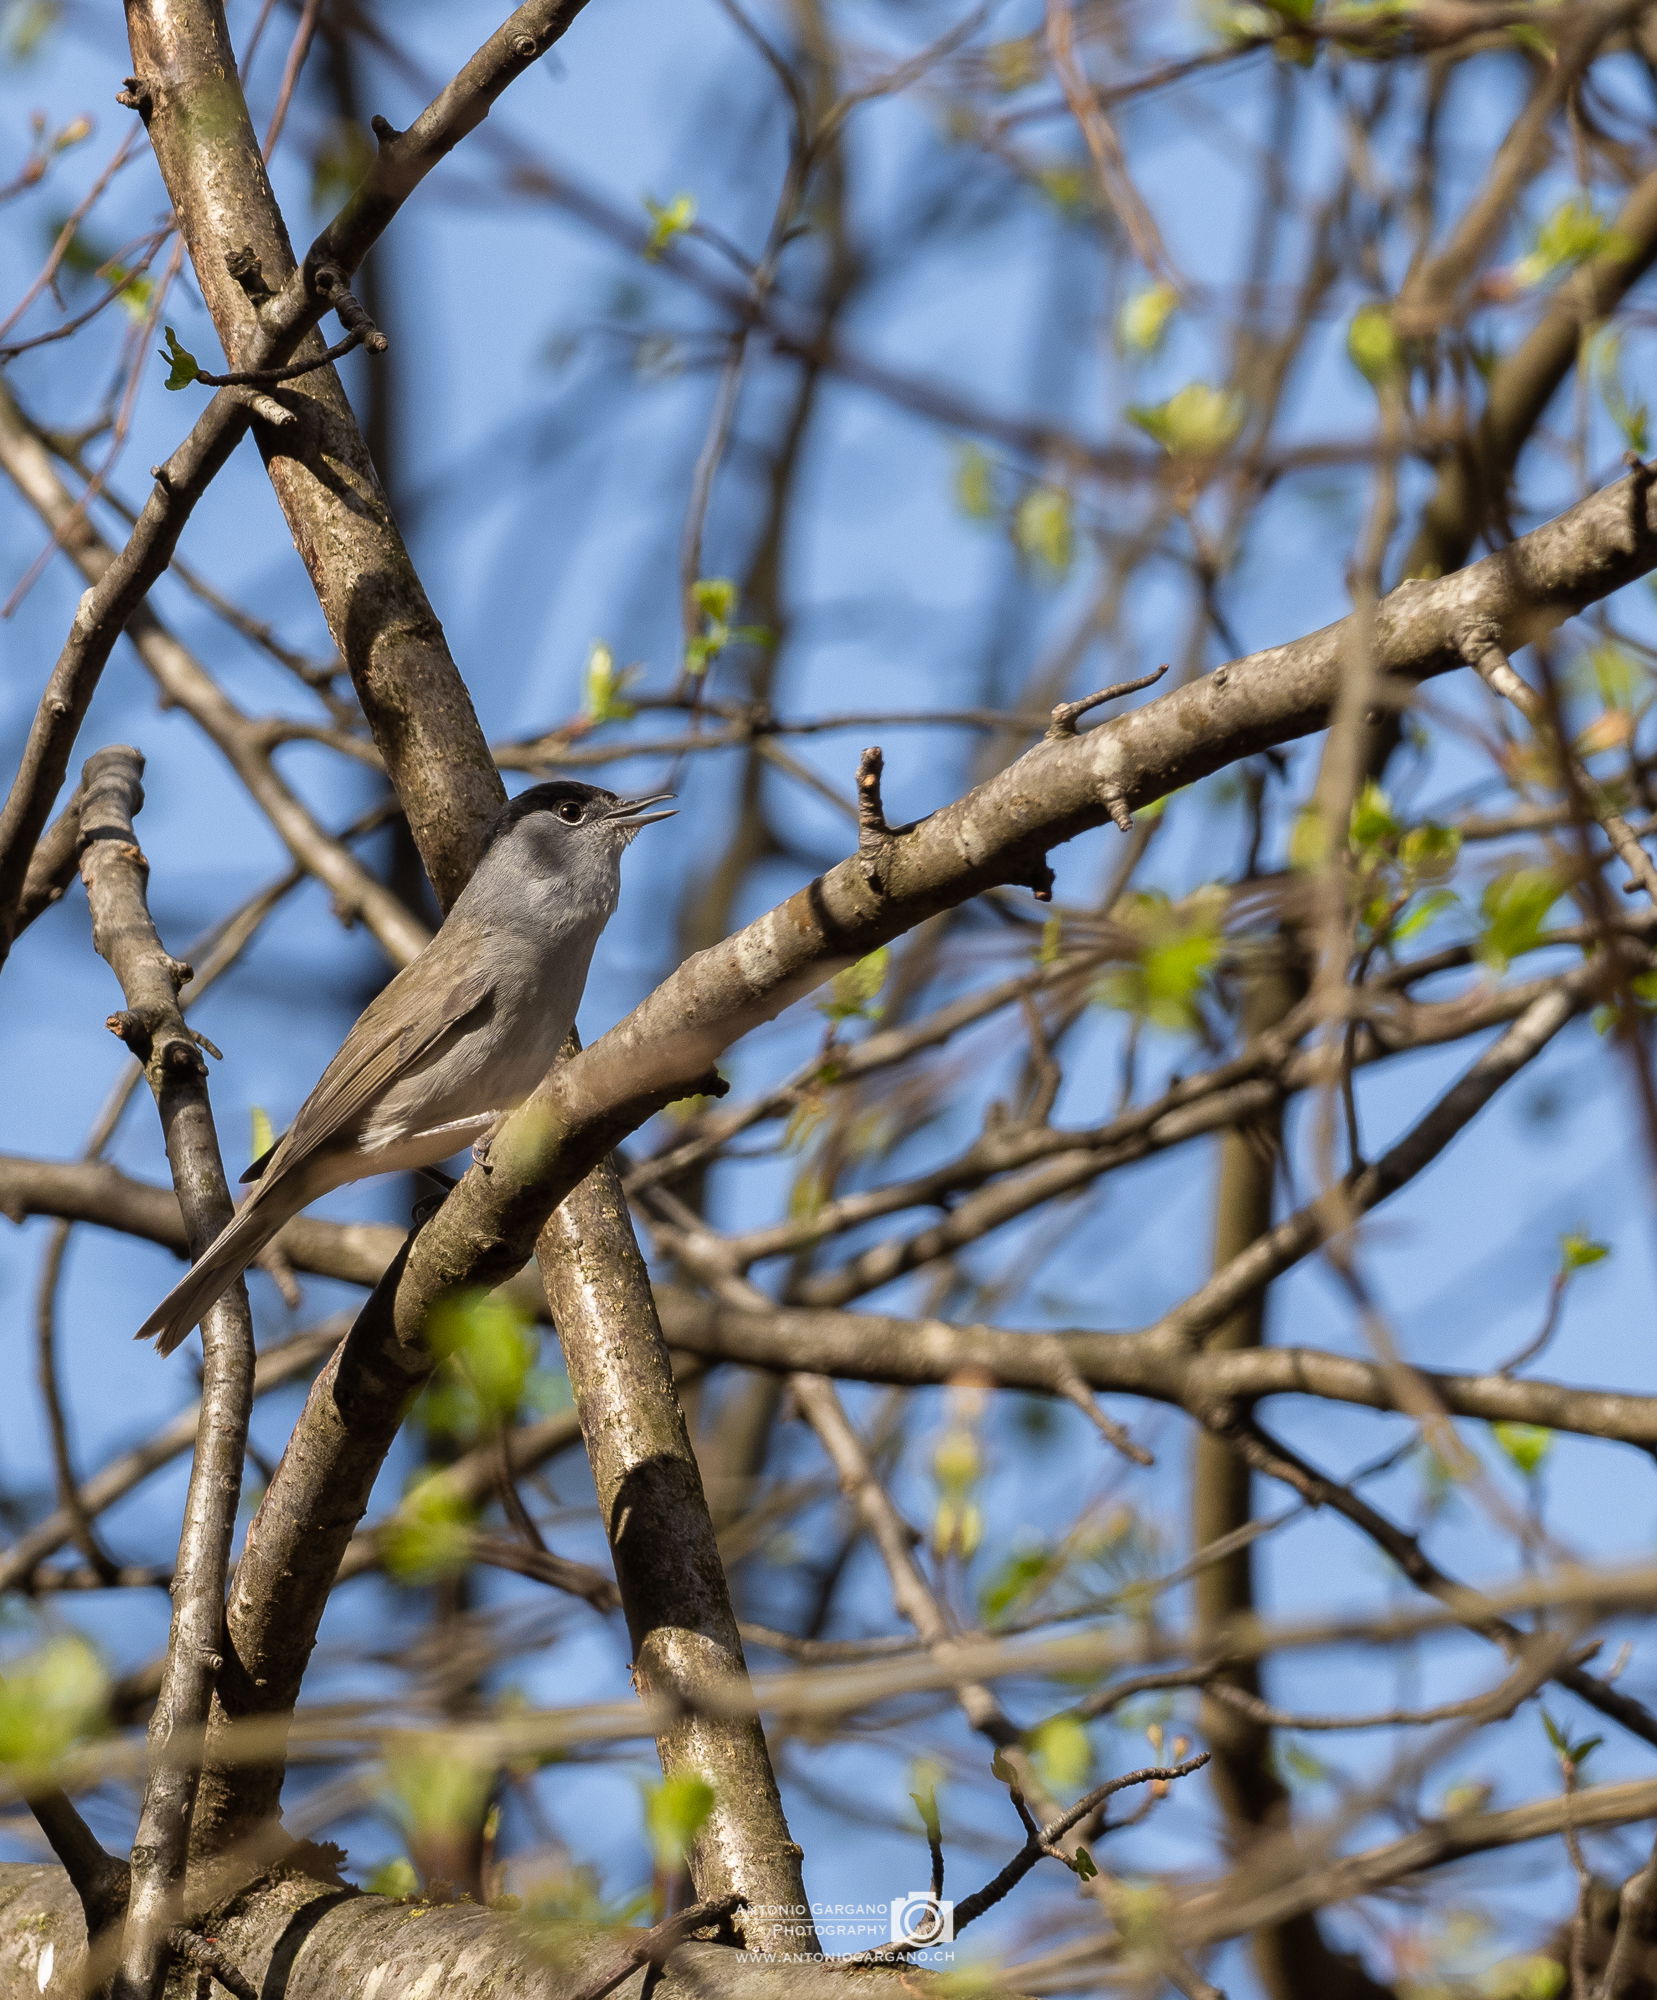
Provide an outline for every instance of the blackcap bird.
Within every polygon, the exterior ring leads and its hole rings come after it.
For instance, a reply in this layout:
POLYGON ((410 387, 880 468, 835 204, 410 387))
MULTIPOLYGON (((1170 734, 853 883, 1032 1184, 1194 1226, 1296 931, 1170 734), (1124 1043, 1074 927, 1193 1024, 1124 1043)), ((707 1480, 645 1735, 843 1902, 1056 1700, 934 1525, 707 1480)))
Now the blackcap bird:
POLYGON ((255 1187, 238 1212, 138 1331, 168 1355, 288 1220, 322 1194, 361 1177, 434 1166, 469 1144, 481 1148, 502 1116, 525 1100, 555 1061, 574 1020, 597 939, 617 904, 621 855, 640 827, 670 816, 665 793, 629 800, 583 782, 558 781, 536 785, 512 800, 497 817, 475 871, 431 942, 366 1008, 282 1138, 242 1176, 255 1187))

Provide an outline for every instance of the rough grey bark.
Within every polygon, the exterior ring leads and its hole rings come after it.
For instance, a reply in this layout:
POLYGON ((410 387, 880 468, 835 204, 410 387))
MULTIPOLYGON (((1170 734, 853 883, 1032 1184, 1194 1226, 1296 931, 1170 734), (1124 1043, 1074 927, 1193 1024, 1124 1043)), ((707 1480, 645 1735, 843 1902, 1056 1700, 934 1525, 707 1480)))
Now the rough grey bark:
MULTIPOLYGON (((122 2000, 152 2000, 166 1975, 168 1930, 177 1920, 198 1777, 195 1760, 174 1747, 195 1740, 207 1719, 221 1657, 225 1585, 235 1527, 254 1378, 253 1328, 245 1285, 237 1282, 217 1301, 202 1322, 203 1390, 174 1577, 172 1617, 159 1692, 150 1722, 148 1770, 132 1857, 131 1883, 120 1970, 112 1990, 122 2000)), ((144 1067, 159 1113, 170 1167, 192 1249, 199 1253, 227 1223, 233 1211, 212 1118, 202 1050, 184 1020, 177 996, 189 969, 165 953, 144 899, 147 870, 132 824, 142 800, 142 759, 134 749, 115 746, 88 759, 82 783, 82 863, 96 946, 120 981, 128 1006, 109 1023, 144 1067)))
MULTIPOLYGON (((500 802, 499 781, 437 618, 417 577, 335 370, 325 366, 273 392, 298 421, 261 441, 272 484, 439 895, 451 901, 475 863, 479 833, 500 802)), ((127 0, 128 33, 146 128, 230 367, 255 365, 275 311, 261 309, 255 295, 280 294, 283 307, 304 286, 243 99, 222 8, 213 0, 127 0), (231 273, 230 261, 260 278, 246 283, 231 273)), ((297 346, 298 359, 316 360, 325 344, 314 330, 297 346)), ((313 251, 305 270, 313 274, 325 261, 313 251)))
MULTIPOLYGON (((637 1934, 569 1924, 548 1925, 535 1942, 512 1917, 472 1905, 398 1904, 294 1875, 278 1879, 211 1920, 218 1945, 268 2000, 393 2000, 441 1994, 444 2000, 573 2000, 615 1961, 617 1943, 637 1934)), ((905 2000, 948 1993, 943 1981, 914 1969, 874 1969, 797 1963, 779 1967, 717 1943, 691 1942, 673 1952, 659 1981, 648 1985, 642 1970, 614 1989, 621 2000, 701 2000, 905 2000)), ((85 1932, 76 1895, 60 1868, 0 1864, 0 2000, 83 2000, 85 1932)), ((985 2000, 1010 2000, 1009 1988, 992 1983, 981 1990, 985 2000)))
MULTIPOLYGON (((631 1637, 635 1682, 642 1696, 669 1700, 742 1679, 746 1666, 729 1589, 650 1287, 619 1180, 614 1171, 589 1176, 553 1214, 536 1246, 539 1267, 567 1365, 631 1637)), ((664 1774, 698 1773, 714 1787, 714 1806, 690 1860, 699 1899, 741 1893, 751 1907, 732 1920, 751 1949, 782 1953, 818 1950, 801 1876, 801 1853, 789 1834, 762 1728, 757 1719, 698 1714, 691 1707, 656 1737, 664 1774)))

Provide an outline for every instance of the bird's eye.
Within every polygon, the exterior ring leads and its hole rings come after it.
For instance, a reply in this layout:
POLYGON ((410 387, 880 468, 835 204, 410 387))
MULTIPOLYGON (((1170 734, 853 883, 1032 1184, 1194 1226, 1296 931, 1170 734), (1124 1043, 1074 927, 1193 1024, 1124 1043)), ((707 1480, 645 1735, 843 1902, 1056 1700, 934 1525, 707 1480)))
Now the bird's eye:
POLYGON ((583 816, 581 807, 573 802, 566 802, 557 808, 558 814, 565 822, 573 825, 581 822, 583 816))

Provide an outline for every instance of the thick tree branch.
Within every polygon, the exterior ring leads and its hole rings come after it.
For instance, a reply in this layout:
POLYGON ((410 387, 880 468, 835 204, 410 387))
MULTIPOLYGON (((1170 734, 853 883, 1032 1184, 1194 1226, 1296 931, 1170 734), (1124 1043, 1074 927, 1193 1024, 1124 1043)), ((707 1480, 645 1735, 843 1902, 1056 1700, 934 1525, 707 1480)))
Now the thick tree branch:
MULTIPOLYGON (((215 1940, 258 1992, 288 2000, 331 2000, 371 1991, 387 1996, 430 1991, 433 1967, 440 1967, 444 2000, 578 2000, 643 1933, 565 1921, 537 1925, 471 1904, 399 1903, 288 1874, 256 1886, 213 1920, 215 1940)), ((896 1979, 890 1970, 797 1962, 777 1966, 713 1943, 686 1941, 669 1951, 661 1978, 649 1988, 655 2000, 896 2000, 946 2000, 948 1985, 915 1968, 896 1979)), ((79 1903, 64 1871, 46 1865, 0 1864, 0 2000, 81 2000, 88 1957, 79 1903)), ((1016 2000, 1005 1983, 986 1987, 984 2000, 1016 2000)))
POLYGON ((750 1905, 731 1919, 751 1949, 789 1953, 818 1949, 809 1915, 777 1914, 805 1908, 799 1850, 790 1836, 758 1718, 721 1718, 698 1712, 700 1692, 744 1681, 746 1669, 736 1617, 652 1293, 619 1180, 612 1171, 584 1182, 553 1214, 536 1248, 541 1277, 562 1345, 630 1633, 635 1681, 642 1698, 662 1701, 679 1716, 656 1737, 664 1774, 700 1773, 714 1788, 713 1809, 690 1858, 697 1894, 704 1900, 738 1894, 750 1905))
MULTIPOLYGON (((497 1137, 489 1174, 469 1173, 428 1228, 395 1293, 399 1338, 412 1339, 432 1300, 457 1284, 500 1281, 523 1263, 547 1214, 596 1159, 661 1106, 699 1089, 721 1050, 837 970, 940 910, 1029 871, 1044 849, 1108 819, 1107 798, 1142 804, 1227 762, 1322 726, 1334 697, 1346 641, 1346 622, 1237 662, 1076 739, 1041 742, 1006 770, 911 829, 891 854, 883 894, 871 889, 855 859, 841 863, 731 938, 687 961, 612 1031, 551 1075, 497 1137)), ((1395 690, 1461 665, 1460 636, 1478 618, 1499 627, 1509 650, 1657 564, 1657 519, 1651 481, 1641 476, 1617 483, 1489 558, 1440 582, 1405 584, 1381 602, 1374 620, 1375 658, 1395 690)))
MULTIPOLYGON (((132 1857, 131 1894, 116 1993, 120 2000, 154 2000, 166 1975, 169 1929, 177 1919, 197 1778, 193 1759, 179 1757, 174 1739, 187 1742, 205 1724, 221 1659, 224 1594, 236 1517, 254 1376, 253 1326, 244 1285, 236 1283, 202 1322, 203 1393, 175 1572, 172 1619, 160 1692, 151 1723, 149 1769, 132 1857)), ((110 1023, 143 1065, 158 1106, 170 1165, 191 1246, 198 1255, 234 1212, 208 1103, 204 1057, 176 1001, 187 970, 165 952, 148 913, 144 887, 147 868, 136 842, 132 819, 142 801, 138 752, 114 747, 89 759, 83 781, 83 873, 92 913, 94 943, 121 983, 128 1007, 110 1023)))
MULTIPOLYGON (((578 9, 572 2, 521 6, 403 135, 387 135, 365 181, 297 264, 236 77, 236 64, 219 0, 128 0, 128 30, 147 128, 206 301, 232 369, 263 369, 289 359, 319 361, 323 348, 314 323, 334 306, 364 253, 434 164, 485 116, 496 95, 561 36, 578 9)), ((272 483, 441 901, 452 901, 475 863, 482 832, 500 801, 499 781, 437 619, 418 578, 336 373, 324 365, 279 391, 299 419, 297 440, 286 428, 264 452, 272 483)))

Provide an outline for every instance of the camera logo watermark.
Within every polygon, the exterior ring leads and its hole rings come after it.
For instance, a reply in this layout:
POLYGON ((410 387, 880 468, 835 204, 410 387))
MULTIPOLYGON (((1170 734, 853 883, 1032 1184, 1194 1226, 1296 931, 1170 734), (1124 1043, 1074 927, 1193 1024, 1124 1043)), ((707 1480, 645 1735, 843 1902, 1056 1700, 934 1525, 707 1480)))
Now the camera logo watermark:
POLYGON ((926 1962, 932 1966, 954 1963, 955 1903, 923 1891, 911 1891, 895 1897, 864 1901, 814 1901, 809 1904, 750 1906, 748 1917, 770 1920, 773 1942, 753 1955, 777 1962, 821 1962, 833 1958, 856 1960, 865 1953, 873 1962, 900 1963, 893 1950, 930 1954, 926 1962), (789 1949, 785 1939, 798 1940, 799 1948, 789 1949))
POLYGON ((954 1938, 954 1902, 918 1890, 893 1899, 890 1905, 890 1939, 893 1944, 927 1948, 952 1942, 954 1938))

